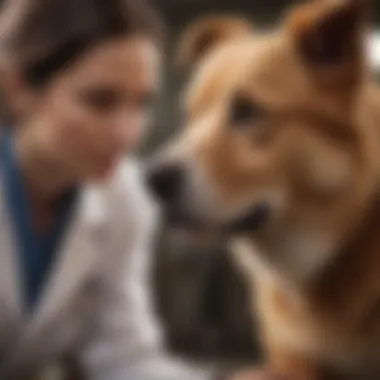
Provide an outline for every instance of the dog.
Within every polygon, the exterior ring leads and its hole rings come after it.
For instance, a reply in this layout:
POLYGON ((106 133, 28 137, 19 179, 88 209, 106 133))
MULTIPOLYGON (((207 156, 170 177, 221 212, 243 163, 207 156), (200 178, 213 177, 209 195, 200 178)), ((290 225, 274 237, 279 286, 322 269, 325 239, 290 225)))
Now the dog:
POLYGON ((301 380, 323 380, 328 379, 369 380, 380 379, 380 92, 370 74, 365 45, 371 11, 370 2, 365 0, 316 0, 293 7, 274 30, 260 32, 242 18, 224 15, 209 16, 196 22, 186 30, 179 46, 179 63, 191 72, 183 97, 184 128, 157 154, 147 176, 147 182, 171 221, 188 229, 219 234, 228 240, 237 262, 252 289, 252 311, 258 314, 260 335, 268 369, 301 380))

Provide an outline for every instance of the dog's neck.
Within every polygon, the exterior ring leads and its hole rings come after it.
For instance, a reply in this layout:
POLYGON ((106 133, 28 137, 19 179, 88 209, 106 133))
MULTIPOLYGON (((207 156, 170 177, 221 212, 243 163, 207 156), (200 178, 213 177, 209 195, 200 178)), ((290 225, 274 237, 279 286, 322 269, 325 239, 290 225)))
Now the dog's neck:
POLYGON ((263 278, 280 282, 295 289, 303 289, 320 274, 329 263, 334 261, 337 254, 335 250, 337 243, 327 234, 320 232, 316 232, 303 225, 290 225, 282 229, 280 233, 276 235, 276 239, 262 241, 253 237, 240 238, 233 242, 233 249, 239 256, 239 262, 243 265, 244 269, 252 273, 254 277, 261 279, 263 278))
POLYGON ((326 304, 329 308, 333 308, 342 312, 350 313, 359 318, 368 313, 374 306, 379 312, 380 298, 380 278, 379 274, 380 268, 380 198, 378 194, 371 207, 367 212, 360 225, 355 232, 348 236, 338 250, 334 260, 324 267, 315 279, 310 288, 315 299, 326 304))
MULTIPOLYGON (((375 200, 370 203, 360 215, 360 222, 350 228, 340 236, 332 234, 330 230, 316 229, 305 223, 290 223, 282 228, 276 235, 276 239, 262 239, 249 238, 239 239, 234 243, 236 247, 235 251, 241 256, 239 260, 246 270, 253 271, 255 276, 264 276, 288 285, 300 292, 326 287, 328 282, 330 290, 342 271, 348 271, 362 264, 362 259, 370 261, 374 255, 371 250, 376 241, 379 248, 380 246, 380 196, 376 196, 375 200)), ((380 253, 378 259, 378 270, 380 270, 380 253)), ((357 272, 354 276, 361 276, 357 272)))

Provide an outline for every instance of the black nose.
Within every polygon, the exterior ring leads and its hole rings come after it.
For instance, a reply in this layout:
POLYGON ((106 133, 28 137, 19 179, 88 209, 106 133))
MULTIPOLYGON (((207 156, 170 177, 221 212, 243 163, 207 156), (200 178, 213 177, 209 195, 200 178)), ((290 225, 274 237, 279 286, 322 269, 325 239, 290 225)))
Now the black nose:
POLYGON ((178 199, 179 194, 183 183, 184 175, 184 168, 180 164, 176 163, 166 163, 164 164, 158 164, 154 165, 148 170, 147 177, 147 182, 148 186, 152 192, 158 199, 158 200, 166 203, 170 203, 178 199))

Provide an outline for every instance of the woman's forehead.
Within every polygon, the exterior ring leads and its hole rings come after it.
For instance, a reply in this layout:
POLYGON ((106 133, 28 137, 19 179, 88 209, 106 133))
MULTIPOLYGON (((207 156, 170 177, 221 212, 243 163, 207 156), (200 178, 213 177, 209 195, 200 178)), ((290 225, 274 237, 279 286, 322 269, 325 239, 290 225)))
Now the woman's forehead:
POLYGON ((149 38, 139 37, 126 37, 101 43, 86 52, 73 63, 63 74, 60 78, 69 79, 77 83, 91 81, 111 82, 115 81, 119 86, 128 85, 131 83, 141 83, 141 85, 154 85, 157 80, 160 60, 160 53, 158 47, 149 38))

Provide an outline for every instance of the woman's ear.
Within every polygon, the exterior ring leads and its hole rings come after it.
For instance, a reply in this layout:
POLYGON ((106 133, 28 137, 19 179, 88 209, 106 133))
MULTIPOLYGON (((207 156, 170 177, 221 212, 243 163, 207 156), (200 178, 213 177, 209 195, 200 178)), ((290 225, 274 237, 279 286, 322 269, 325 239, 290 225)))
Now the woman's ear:
POLYGON ((203 18, 191 25, 184 33, 179 42, 179 48, 177 54, 177 63, 182 67, 188 68, 191 67, 201 60, 211 49, 223 42, 248 35, 253 32, 253 28, 250 22, 242 18, 230 16, 217 15, 203 18))
POLYGON ((370 0, 316 0, 299 7, 291 13, 286 25, 295 43, 295 48, 305 64, 317 73, 330 73, 329 78, 335 80, 354 80, 361 71, 364 65, 365 37, 365 29, 369 25, 368 21, 370 12, 370 0))

